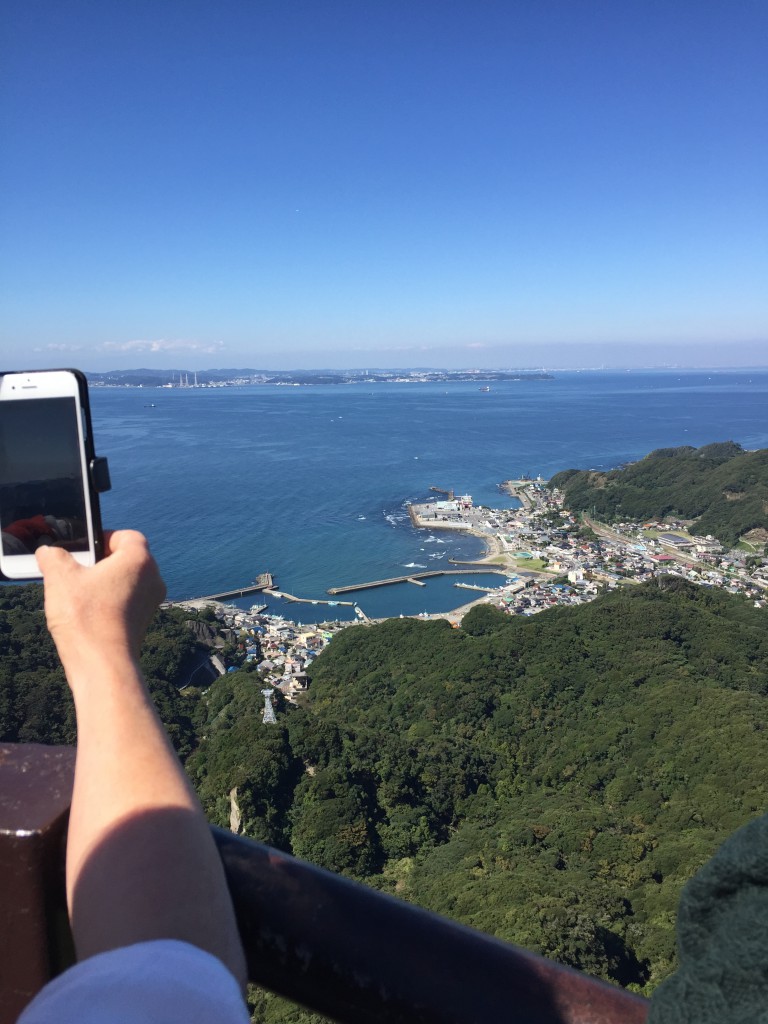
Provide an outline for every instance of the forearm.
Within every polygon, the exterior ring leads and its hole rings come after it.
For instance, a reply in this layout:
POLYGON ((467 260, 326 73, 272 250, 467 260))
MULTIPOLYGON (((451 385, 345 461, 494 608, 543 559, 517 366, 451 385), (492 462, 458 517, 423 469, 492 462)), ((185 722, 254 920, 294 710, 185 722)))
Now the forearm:
POLYGON ((222 959, 242 983, 244 974, 242 954, 221 864, 202 810, 159 720, 133 657, 119 653, 79 661, 67 671, 75 700, 78 728, 78 755, 67 852, 67 884, 72 926, 80 958, 108 949, 156 938, 176 938, 196 944, 222 959))
POLYGON ((121 657, 91 661, 87 669, 69 673, 77 714, 78 750, 73 806, 70 822, 69 851, 70 869, 74 871, 105 828, 111 828, 123 818, 165 806, 197 810, 197 800, 162 727, 138 667, 132 657, 121 657))
POLYGON ((36 554, 44 578, 46 616, 74 696, 78 728, 78 748, 67 852, 67 885, 70 916, 78 954, 81 958, 114 948, 154 939, 171 938, 191 943, 219 957, 243 985, 245 973, 243 955, 223 870, 204 815, 163 730, 138 668, 138 653, 149 623, 166 590, 144 536, 131 530, 106 534, 107 557, 90 568, 82 566, 60 548, 40 548, 36 554))

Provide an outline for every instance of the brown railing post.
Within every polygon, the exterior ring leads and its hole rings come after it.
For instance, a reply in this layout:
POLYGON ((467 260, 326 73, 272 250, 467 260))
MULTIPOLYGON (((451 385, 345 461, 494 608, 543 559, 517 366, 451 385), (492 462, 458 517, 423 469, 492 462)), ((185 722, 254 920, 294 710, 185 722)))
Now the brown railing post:
POLYGON ((0 744, 0 1024, 13 1024, 23 1008, 49 979, 73 961, 73 956, 66 912, 64 876, 66 826, 71 798, 75 753, 72 748, 55 746, 0 744))

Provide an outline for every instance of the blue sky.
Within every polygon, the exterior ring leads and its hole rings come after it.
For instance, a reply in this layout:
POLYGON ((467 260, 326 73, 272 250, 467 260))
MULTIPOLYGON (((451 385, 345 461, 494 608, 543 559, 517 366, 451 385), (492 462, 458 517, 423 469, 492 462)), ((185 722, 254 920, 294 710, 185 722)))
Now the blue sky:
POLYGON ((768 4, 759 0, 251 0, 7 0, 0 46, 0 291, 4 369, 71 364, 92 370, 137 366, 231 367, 768 365, 768 4))

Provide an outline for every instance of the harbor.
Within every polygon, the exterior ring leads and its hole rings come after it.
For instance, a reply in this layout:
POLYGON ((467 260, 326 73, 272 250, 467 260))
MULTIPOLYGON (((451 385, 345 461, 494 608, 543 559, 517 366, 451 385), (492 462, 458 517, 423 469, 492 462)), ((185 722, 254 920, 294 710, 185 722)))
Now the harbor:
MULTIPOLYGON (((251 584, 179 603, 199 607, 262 592, 264 596, 293 605, 333 607, 352 611, 352 621, 368 623, 393 615, 365 614, 355 600, 339 600, 337 596, 407 584, 420 588, 446 577, 501 576, 498 586, 488 579, 454 581, 451 586, 473 592, 468 603, 449 612, 413 611, 413 600, 405 614, 425 618, 446 618, 456 625, 471 606, 486 601, 511 614, 531 615, 558 604, 580 604, 594 599, 601 590, 653 578, 658 568, 710 585, 723 584, 717 570, 708 566, 716 564, 721 546, 709 541, 666 532, 657 524, 630 535, 586 517, 582 523, 563 504, 563 496, 546 488, 541 480, 523 478, 503 481, 498 488, 520 500, 520 508, 492 508, 474 505, 471 496, 431 485, 430 490, 441 496, 418 504, 407 503, 407 512, 413 527, 430 532, 423 543, 446 544, 431 533, 440 529, 463 530, 483 540, 486 556, 467 560, 451 557, 446 568, 429 569, 414 562, 404 564, 407 573, 327 587, 328 598, 303 597, 277 589, 273 575, 263 572, 251 584), (693 558, 688 550, 694 547, 704 552, 693 558)), ((768 583, 744 579, 737 571, 728 570, 725 580, 730 589, 749 588, 760 596, 768 583)), ((262 613, 268 606, 259 604, 250 611, 262 613)), ((446 557, 434 552, 422 557, 446 557)))
MULTIPOLYGON (((198 606, 235 600, 259 593, 290 605, 307 605, 353 609, 356 620, 367 621, 369 617, 359 611, 356 601, 337 599, 343 595, 406 583, 424 589, 429 581, 451 576, 495 575, 507 578, 512 570, 506 560, 491 560, 500 553, 498 538, 488 522, 488 509, 474 506, 471 495, 459 495, 454 489, 430 485, 429 490, 438 497, 422 504, 408 504, 407 509, 412 525, 419 529, 442 529, 467 531, 481 538, 486 546, 486 557, 465 562, 450 558, 450 568, 412 570, 393 576, 331 586, 326 589, 327 598, 304 597, 278 589, 272 573, 262 573, 249 585, 205 595, 177 603, 198 606)), ((452 585, 488 596, 505 585, 501 580, 498 587, 458 582, 452 585)), ((504 481, 503 487, 514 485, 517 497, 522 501, 533 481, 504 481)), ((530 507, 531 498, 523 503, 525 509, 530 507)))

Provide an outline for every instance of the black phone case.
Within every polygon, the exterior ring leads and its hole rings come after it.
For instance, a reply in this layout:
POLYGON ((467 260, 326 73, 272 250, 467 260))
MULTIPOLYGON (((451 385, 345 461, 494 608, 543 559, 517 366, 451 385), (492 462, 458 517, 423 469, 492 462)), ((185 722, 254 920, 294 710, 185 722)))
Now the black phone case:
POLYGON ((74 369, 66 368, 77 380, 81 406, 84 411, 85 433, 84 443, 87 471, 86 479, 87 495, 91 510, 94 535, 94 546, 96 562, 105 556, 105 551, 99 494, 111 488, 107 459, 96 456, 93 435, 88 385, 84 372, 74 369))
MULTIPOLYGON (((84 479, 86 498, 90 507, 93 526, 95 559, 99 561, 105 556, 105 549, 99 497, 99 493, 109 490, 111 486, 108 465, 106 458, 96 456, 94 444, 87 378, 82 371, 66 367, 52 369, 56 372, 67 372, 72 374, 77 381, 80 403, 84 413, 85 436, 84 440, 85 460, 87 470, 84 479)), ((15 373, 29 373, 42 372, 38 371, 11 371, 15 373)), ((6 579, 1 572, 0 579, 6 579)), ((0 372, 0 377, 6 375, 0 372)))

